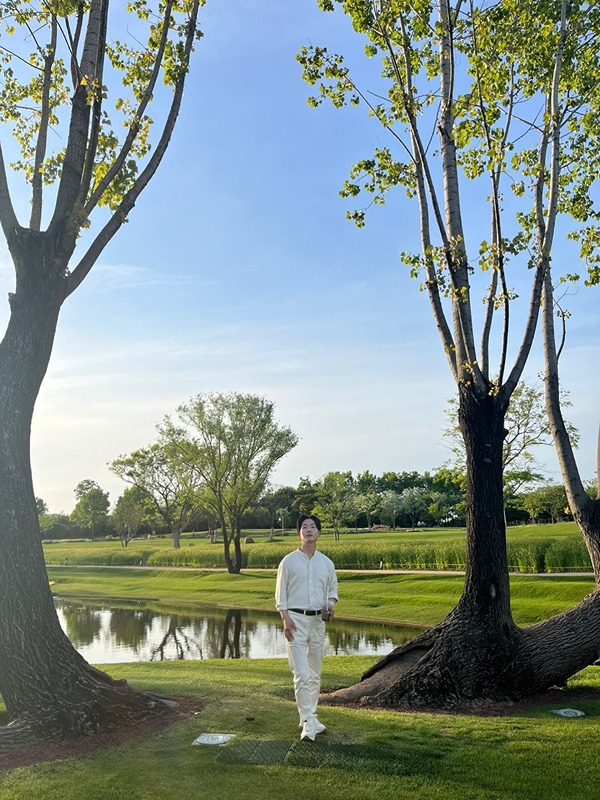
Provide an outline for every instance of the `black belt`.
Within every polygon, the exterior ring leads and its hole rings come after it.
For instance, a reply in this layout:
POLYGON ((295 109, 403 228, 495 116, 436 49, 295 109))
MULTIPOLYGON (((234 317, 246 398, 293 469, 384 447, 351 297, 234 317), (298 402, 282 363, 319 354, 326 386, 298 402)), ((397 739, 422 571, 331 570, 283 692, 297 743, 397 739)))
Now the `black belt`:
POLYGON ((290 608, 289 611, 299 614, 309 616, 321 615, 321 609, 317 610, 307 610, 294 608, 290 608))

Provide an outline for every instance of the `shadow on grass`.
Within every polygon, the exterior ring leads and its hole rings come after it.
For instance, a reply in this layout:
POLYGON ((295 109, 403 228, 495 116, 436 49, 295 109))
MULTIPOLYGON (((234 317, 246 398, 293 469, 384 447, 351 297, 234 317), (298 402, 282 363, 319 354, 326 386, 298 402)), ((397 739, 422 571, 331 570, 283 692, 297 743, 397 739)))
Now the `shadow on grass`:
POLYGON ((329 741, 325 738, 320 738, 314 742, 281 740, 273 741, 243 740, 231 744, 215 758, 221 764, 278 764, 286 766, 310 768, 332 768, 376 775, 413 776, 434 776, 439 770, 439 764, 452 749, 452 743, 448 741, 428 742, 426 747, 406 740, 398 741, 395 745, 384 739, 371 740, 367 743, 342 743, 329 741))

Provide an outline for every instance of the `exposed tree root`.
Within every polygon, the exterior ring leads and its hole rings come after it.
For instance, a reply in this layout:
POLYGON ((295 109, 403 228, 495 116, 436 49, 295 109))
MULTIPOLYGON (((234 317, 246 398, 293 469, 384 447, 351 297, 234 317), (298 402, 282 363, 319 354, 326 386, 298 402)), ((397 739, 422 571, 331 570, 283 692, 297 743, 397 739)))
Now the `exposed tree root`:
POLYGON ((137 692, 126 684, 112 689, 110 695, 104 690, 83 704, 79 696, 71 703, 56 704, 52 709, 40 709, 39 713, 22 714, 0 728, 0 757, 26 748, 43 746, 49 743, 71 742, 97 735, 112 735, 117 731, 174 715, 178 708, 177 702, 148 693, 137 692))
POLYGON ((411 646, 410 643, 403 648, 399 648, 385 658, 388 667, 376 670, 372 669, 363 674, 360 683, 323 695, 321 702, 331 705, 346 704, 376 704, 375 699, 389 688, 390 683, 400 679, 422 660, 430 648, 411 646), (402 649, 406 652, 398 652, 402 649))
POLYGON ((600 591, 595 591, 586 597, 578 606, 541 623, 522 629, 509 622, 493 625, 493 621, 474 618, 459 606, 440 624, 402 647, 397 648, 366 672, 358 684, 323 695, 322 703, 334 705, 357 704, 382 708, 455 710, 480 709, 504 703, 513 703, 545 691, 554 686, 563 686, 568 678, 584 667, 593 664, 600 655, 600 591))
MULTIPOLYGON (((185 696, 176 698, 177 702, 169 701, 169 705, 175 707, 173 711, 141 721, 121 725, 116 730, 86 737, 73 741, 64 741, 53 742, 28 740, 25 745, 5 753, 0 753, 0 770, 7 770, 42 762, 68 758, 81 758, 124 743, 145 735, 154 733, 175 722, 186 719, 200 711, 203 706, 197 698, 185 696)), ((5 730, 0 726, 0 732, 5 730)))

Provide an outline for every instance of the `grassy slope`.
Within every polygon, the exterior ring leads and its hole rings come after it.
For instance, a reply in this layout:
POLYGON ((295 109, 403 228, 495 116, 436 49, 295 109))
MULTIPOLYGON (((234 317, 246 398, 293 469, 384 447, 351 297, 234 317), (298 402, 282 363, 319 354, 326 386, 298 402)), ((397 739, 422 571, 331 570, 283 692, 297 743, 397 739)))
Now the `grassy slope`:
MULTIPOLYGON (((597 744, 600 733, 600 702, 580 699, 568 690, 561 705, 578 707, 587 714, 581 719, 561 719, 544 707, 507 717, 466 717, 435 714, 403 714, 355 709, 322 708, 321 717, 330 730, 323 740, 352 746, 354 760, 341 760, 339 755, 319 769, 291 765, 227 764, 217 759, 224 749, 190 746, 194 738, 204 732, 235 732, 238 739, 297 742, 298 736, 290 676, 284 659, 265 661, 221 661, 112 665, 109 670, 117 677, 124 677, 139 687, 163 694, 196 695, 205 704, 202 713, 163 731, 89 757, 39 765, 0 774, 0 799, 12 800, 187 800, 192 798, 266 800, 422 800, 597 800, 600 775, 597 744)), ((355 681, 372 659, 361 657, 326 658, 322 682, 327 690, 355 681)), ((589 668, 573 682, 600 689, 600 668, 589 668)), ((311 757, 316 745, 297 743, 294 760, 311 757)))
MULTIPOLYGON (((323 707, 321 716, 330 729, 325 741, 353 746, 355 761, 334 760, 318 769, 292 765, 231 765, 216 760, 222 749, 191 747, 192 740, 202 732, 233 732, 238 740, 297 741, 296 714, 290 677, 285 658, 266 661, 216 661, 110 665, 109 672, 138 686, 165 695, 195 695, 205 704, 201 714, 164 731, 83 759, 48 763, 0 774, 0 800, 185 800, 198 797, 220 800, 243 796, 245 800, 389 800, 565 800, 597 800, 600 777, 597 743, 600 732, 600 701, 581 700, 576 689, 600 689, 600 668, 589 668, 573 678, 559 705, 579 708, 587 714, 582 719, 561 719, 544 707, 501 718, 398 713, 323 707)), ((274 572, 233 576, 224 573, 121 569, 52 568, 53 590, 60 595, 157 599, 174 603, 202 602, 273 608, 274 572)), ((458 597, 463 582, 461 577, 429 575, 345 575, 340 575, 341 615, 434 623, 446 613, 458 597)), ((593 585, 589 578, 543 578, 519 577, 512 580, 515 617, 523 625, 575 604, 593 585)), ((324 660, 323 688, 332 689, 355 682, 373 658, 365 657, 334 657, 324 660)), ((308 743, 295 750, 296 761, 311 751, 308 743)))
MULTIPOLYGON (((237 575, 219 572, 65 567, 49 567, 53 592, 60 596, 149 600, 183 604, 198 603, 248 607, 273 610, 275 583, 275 573, 271 571, 244 573, 237 575)), ((459 599, 464 579, 459 576, 363 574, 344 573, 340 575, 340 601, 337 611, 340 616, 431 625, 441 620, 459 599)), ((513 613, 518 624, 530 624, 558 613, 574 605, 593 589, 593 579, 585 577, 539 577, 520 576, 512 578, 513 613)))

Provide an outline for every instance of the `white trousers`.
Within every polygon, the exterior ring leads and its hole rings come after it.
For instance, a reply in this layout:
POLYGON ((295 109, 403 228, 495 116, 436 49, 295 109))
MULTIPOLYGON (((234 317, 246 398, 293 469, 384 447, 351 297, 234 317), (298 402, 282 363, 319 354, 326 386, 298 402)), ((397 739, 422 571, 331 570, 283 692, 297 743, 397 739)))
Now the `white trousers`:
POLYGON ((286 641, 290 668, 293 674, 295 697, 301 723, 316 714, 317 707, 320 691, 325 625, 320 615, 304 616, 290 611, 290 616, 297 627, 292 642, 286 641))

